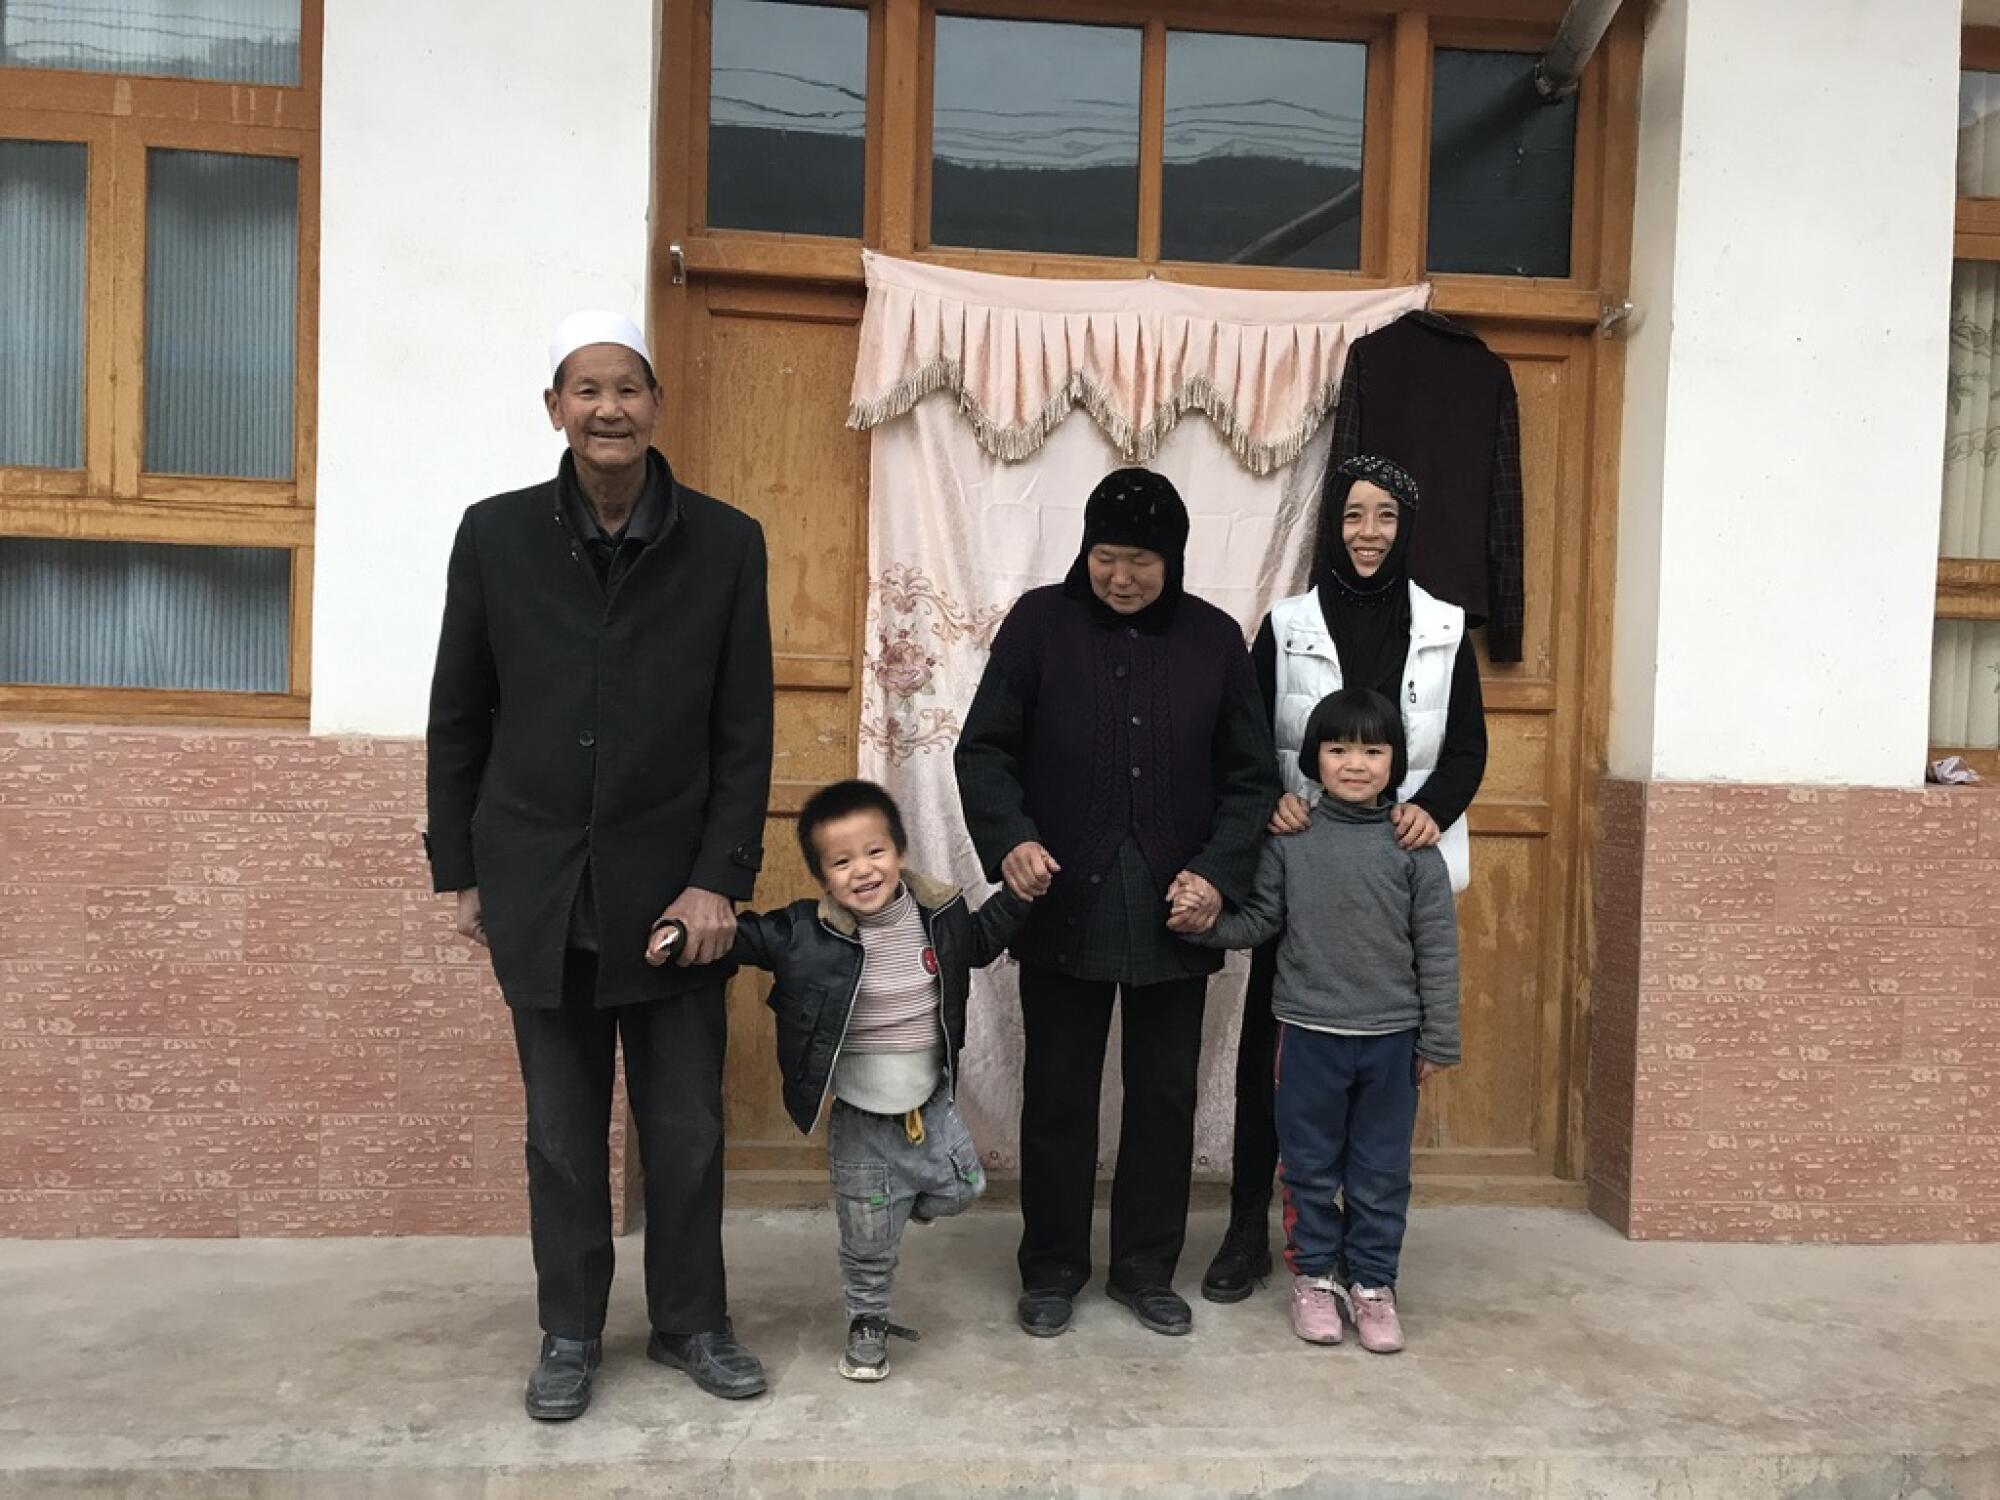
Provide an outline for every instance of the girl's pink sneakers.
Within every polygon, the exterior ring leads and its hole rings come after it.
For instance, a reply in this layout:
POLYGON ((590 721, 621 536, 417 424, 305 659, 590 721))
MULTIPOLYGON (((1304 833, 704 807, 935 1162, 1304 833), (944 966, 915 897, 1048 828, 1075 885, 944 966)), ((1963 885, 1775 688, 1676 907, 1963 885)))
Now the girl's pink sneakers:
POLYGON ((1403 1350, 1405 1341, 1396 1306, 1394 1289, 1386 1287, 1365 1288, 1357 1282, 1347 1291, 1358 1340, 1364 1349, 1374 1353, 1387 1354, 1403 1350))
POLYGON ((1301 1339, 1315 1344, 1336 1345, 1343 1340, 1343 1321, 1340 1303, 1345 1294, 1334 1277, 1297 1275, 1293 1283, 1290 1311, 1294 1332, 1301 1339))

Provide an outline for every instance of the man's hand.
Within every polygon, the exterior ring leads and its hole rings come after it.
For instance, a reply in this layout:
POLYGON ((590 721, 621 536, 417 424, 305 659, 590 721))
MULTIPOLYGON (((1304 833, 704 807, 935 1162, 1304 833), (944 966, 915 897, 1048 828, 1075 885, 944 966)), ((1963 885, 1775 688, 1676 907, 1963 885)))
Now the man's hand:
POLYGON ((1441 831, 1431 814, 1413 803, 1400 803, 1391 808, 1389 818, 1398 835, 1398 843, 1404 850, 1415 850, 1437 845, 1441 836, 1441 831))
POLYGON ((681 967, 707 965, 726 957, 733 946, 736 918, 733 903, 723 895, 690 886, 685 890, 662 912, 662 917, 679 921, 687 929, 687 938, 674 962, 681 967))
POLYGON ((1222 896, 1218 889, 1205 878, 1191 871, 1183 870, 1175 879, 1167 893, 1170 915, 1167 924, 1169 931, 1185 935, 1205 933, 1212 928, 1222 909, 1222 896))
POLYGON ((1054 878, 1061 868, 1059 864, 1039 842, 1027 841, 1015 847, 1002 861, 1001 872, 1005 883, 1017 898, 1032 901, 1047 894, 1054 878))
POLYGON ((1432 1078, 1450 1070, 1452 1065, 1437 1062, 1418 1053, 1416 1060, 1415 1073, 1415 1082, 1420 1088, 1432 1078))
POLYGON ((455 927, 458 933, 484 947, 489 946, 483 920, 479 891, 476 886, 464 889, 456 893, 455 927))
POLYGON ((1286 835, 1302 833, 1310 827, 1311 809, 1301 796, 1288 792, 1282 795, 1267 826, 1267 831, 1274 835, 1286 835))

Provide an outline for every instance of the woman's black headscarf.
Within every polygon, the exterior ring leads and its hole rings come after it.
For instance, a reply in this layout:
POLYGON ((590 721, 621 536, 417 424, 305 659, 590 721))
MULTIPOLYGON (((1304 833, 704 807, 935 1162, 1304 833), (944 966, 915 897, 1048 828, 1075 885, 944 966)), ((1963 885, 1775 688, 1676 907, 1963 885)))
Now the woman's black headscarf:
POLYGON ((1399 701, 1398 685, 1408 650, 1410 620, 1407 560, 1418 511, 1418 491, 1414 479, 1392 460, 1357 455, 1332 469, 1324 486, 1313 578, 1325 622, 1335 644, 1345 685, 1381 691, 1393 704, 1399 701), (1364 579, 1356 571, 1342 539, 1342 515, 1351 489, 1357 481, 1368 481, 1389 493, 1398 504, 1397 534, 1376 573, 1364 579))
POLYGON ((1187 508, 1170 480, 1145 468, 1130 467, 1113 471, 1096 485, 1086 503, 1083 536, 1078 556, 1064 582, 1066 596, 1089 603, 1095 621, 1159 633, 1169 628, 1184 587, 1185 550, 1190 526, 1187 508), (1136 547, 1159 553, 1166 562, 1167 582, 1159 598, 1136 614, 1123 616, 1099 599, 1090 585, 1087 558, 1096 545, 1136 547))

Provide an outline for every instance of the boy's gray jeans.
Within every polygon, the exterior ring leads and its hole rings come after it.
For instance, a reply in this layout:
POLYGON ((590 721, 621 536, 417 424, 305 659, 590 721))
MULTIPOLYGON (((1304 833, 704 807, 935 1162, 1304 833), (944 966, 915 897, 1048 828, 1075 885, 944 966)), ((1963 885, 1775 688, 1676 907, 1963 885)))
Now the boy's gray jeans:
POLYGON ((965 1123, 943 1084, 920 1109, 925 1139, 913 1144, 905 1117, 872 1114, 835 1100, 831 1108, 828 1143, 830 1182, 840 1230, 839 1258, 849 1318, 889 1316, 891 1286, 903 1230, 913 1216, 920 1222, 959 1214, 984 1192, 985 1177, 965 1123))

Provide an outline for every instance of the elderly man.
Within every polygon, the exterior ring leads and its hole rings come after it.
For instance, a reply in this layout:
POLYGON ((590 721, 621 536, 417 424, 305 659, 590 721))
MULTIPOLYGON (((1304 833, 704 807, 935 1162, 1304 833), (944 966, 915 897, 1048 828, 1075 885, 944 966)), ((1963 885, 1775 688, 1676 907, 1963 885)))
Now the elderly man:
POLYGON ((430 706, 427 843, 436 891, 456 893, 459 931, 487 946, 514 1025, 527 1102, 526 1157, 543 1348, 525 1395, 531 1417, 573 1419, 588 1407, 613 1271, 608 1138, 615 1054, 620 1038, 645 1178, 649 1355, 726 1399, 754 1396, 766 1388, 760 1363, 735 1340, 727 1314, 722 1248, 724 992, 737 902, 749 898, 759 866, 772 754, 773 681, 763 534, 754 519, 681 484, 650 442, 662 403, 644 336, 623 316, 579 312, 555 331, 546 412, 569 444, 553 479, 470 506, 453 544, 430 706), (669 918, 686 933, 678 965, 656 969, 645 961, 651 929, 669 918))

